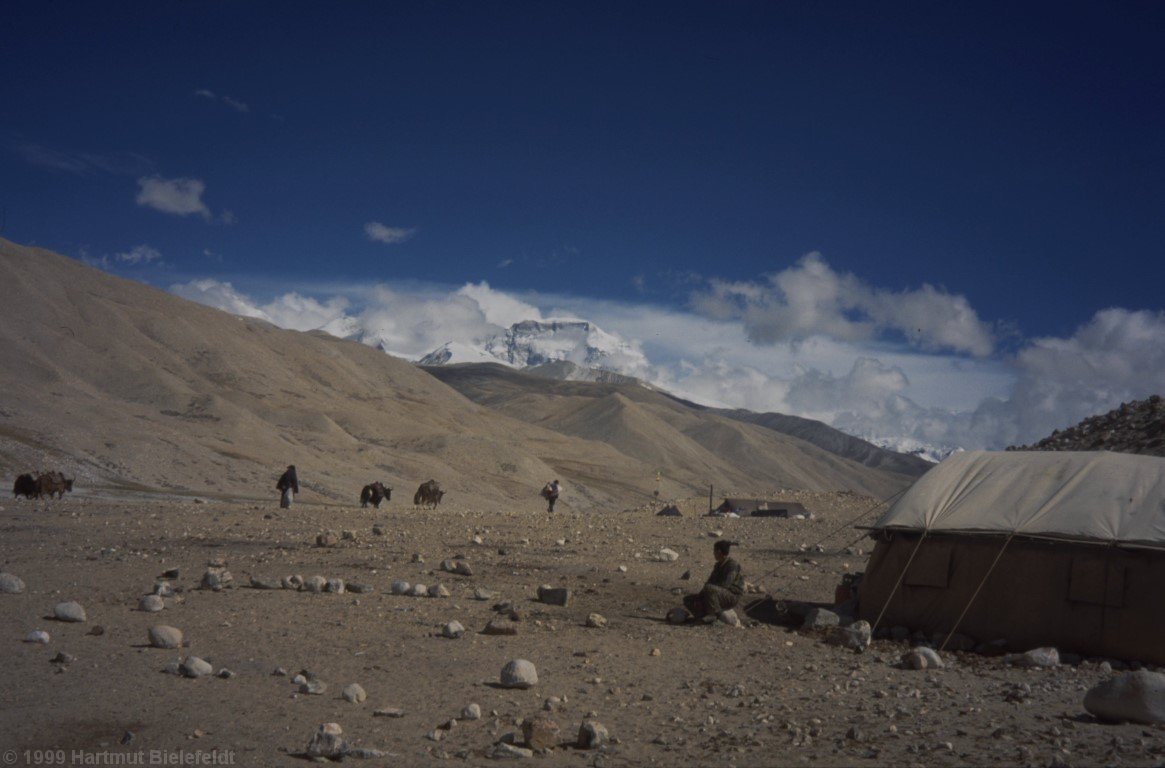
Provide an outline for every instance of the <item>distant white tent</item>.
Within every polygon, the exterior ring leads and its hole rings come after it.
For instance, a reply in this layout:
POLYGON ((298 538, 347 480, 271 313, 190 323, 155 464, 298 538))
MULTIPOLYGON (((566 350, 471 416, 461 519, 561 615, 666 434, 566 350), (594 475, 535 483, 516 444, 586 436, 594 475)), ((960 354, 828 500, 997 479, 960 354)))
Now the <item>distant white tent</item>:
POLYGON ((971 452, 954 455, 924 475, 872 527, 877 543, 860 588, 860 616, 883 627, 898 625, 942 636, 957 631, 982 641, 1005 640, 1018 649, 1047 644, 1082 653, 1165 663, 1165 458, 1105 452, 971 452))

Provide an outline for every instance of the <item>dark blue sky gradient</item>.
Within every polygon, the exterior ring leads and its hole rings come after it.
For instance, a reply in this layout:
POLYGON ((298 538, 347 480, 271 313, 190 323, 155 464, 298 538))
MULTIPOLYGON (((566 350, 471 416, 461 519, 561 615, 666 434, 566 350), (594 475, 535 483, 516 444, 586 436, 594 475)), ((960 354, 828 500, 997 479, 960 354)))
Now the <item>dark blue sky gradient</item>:
POLYGON ((1015 324, 1024 335, 1068 334, 1100 308, 1160 309, 1165 229, 1165 3, 295 3, 291 4, 7 2, 0 25, 0 198, 7 238, 72 254, 111 255, 145 243, 162 252, 165 263, 133 274, 164 286, 170 278, 206 274, 231 278, 479 281, 509 290, 549 289, 602 298, 668 303, 682 300, 688 274, 745 281, 786 267, 811 250, 875 286, 898 291, 928 282, 965 295, 984 320, 1015 324), (233 212, 234 224, 169 215, 134 204, 138 176, 201 178, 212 213, 233 212), (418 229, 409 241, 388 247, 363 236, 366 221, 418 229), (82 159, 72 171, 29 160, 29 146, 82 159), (248 113, 193 94, 200 88, 247 103, 248 113))

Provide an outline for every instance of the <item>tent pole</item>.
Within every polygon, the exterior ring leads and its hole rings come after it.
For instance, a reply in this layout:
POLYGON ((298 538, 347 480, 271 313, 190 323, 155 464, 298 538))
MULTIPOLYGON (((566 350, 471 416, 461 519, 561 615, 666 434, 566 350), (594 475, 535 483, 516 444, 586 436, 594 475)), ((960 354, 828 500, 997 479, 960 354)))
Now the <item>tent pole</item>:
POLYGON ((954 625, 948 633, 940 646, 937 650, 941 652, 947 644, 960 625, 971 605, 977 597, 1008 545, 1015 536, 1015 532, 1013 530, 1007 538, 984 576, 970 599, 967 603, 954 625))
POLYGON ((886 601, 871 628, 871 635, 877 628, 896 592, 901 584, 908 569, 919 549, 930 530, 924 528, 923 532, 900 574, 886 601))

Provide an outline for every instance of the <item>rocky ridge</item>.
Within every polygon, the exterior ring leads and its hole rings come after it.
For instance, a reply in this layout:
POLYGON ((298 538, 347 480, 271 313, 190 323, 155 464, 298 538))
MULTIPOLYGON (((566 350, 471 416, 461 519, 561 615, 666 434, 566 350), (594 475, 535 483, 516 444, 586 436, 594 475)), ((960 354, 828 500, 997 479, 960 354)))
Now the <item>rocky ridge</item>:
POLYGON ((1160 395, 1154 395, 1144 400, 1124 403, 1104 414, 1092 416, 1069 428, 1054 431, 1051 435, 1031 445, 1011 446, 1007 450, 1078 451, 1110 451, 1158 456, 1165 456, 1165 403, 1160 395))

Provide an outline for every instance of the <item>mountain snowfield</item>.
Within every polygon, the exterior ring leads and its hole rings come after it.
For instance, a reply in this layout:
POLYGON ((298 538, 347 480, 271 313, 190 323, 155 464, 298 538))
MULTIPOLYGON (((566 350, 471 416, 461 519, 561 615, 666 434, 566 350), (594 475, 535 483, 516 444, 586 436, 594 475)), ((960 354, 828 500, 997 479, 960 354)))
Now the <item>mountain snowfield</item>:
MULTIPOLYGON (((511 368, 528 371, 544 377, 578 381, 610 380, 612 374, 655 389, 649 378, 651 366, 638 345, 603 330, 592 322, 576 319, 552 320, 527 320, 515 323, 503 333, 490 336, 478 343, 451 341, 414 361, 423 366, 438 366, 468 363, 500 363, 511 368)), ((854 436, 887 450, 916 456, 935 464, 962 447, 929 445, 913 438, 875 435, 862 433, 854 436)), ((357 329, 344 337, 369 343, 367 334, 357 329)))

